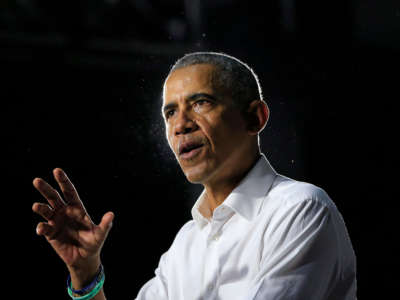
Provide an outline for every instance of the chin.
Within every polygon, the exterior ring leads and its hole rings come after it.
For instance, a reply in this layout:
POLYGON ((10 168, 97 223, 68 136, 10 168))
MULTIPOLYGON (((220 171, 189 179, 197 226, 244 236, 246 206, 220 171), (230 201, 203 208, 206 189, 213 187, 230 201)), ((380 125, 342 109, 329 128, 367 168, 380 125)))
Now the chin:
POLYGON ((197 172, 186 172, 185 175, 187 179, 190 183, 197 184, 202 184, 200 183, 204 182, 204 175, 197 172))
POLYGON ((182 168, 183 171, 188 181, 195 184, 200 184, 204 182, 208 176, 209 172, 207 172, 207 170, 206 166, 196 165, 197 166, 192 166, 188 168, 182 168))

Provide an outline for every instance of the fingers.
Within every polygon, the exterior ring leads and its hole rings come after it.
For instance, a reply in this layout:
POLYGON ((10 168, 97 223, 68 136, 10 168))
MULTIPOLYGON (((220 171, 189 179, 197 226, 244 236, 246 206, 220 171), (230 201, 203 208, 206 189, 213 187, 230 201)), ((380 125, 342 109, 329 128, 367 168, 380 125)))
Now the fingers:
POLYGON ((112 212, 108 212, 103 216, 101 221, 99 225, 98 225, 101 230, 102 235, 102 239, 105 240, 112 226, 112 222, 114 218, 114 213, 112 212))
POLYGON ((41 193, 44 198, 46 198, 52 207, 52 208, 57 209, 64 207, 66 205, 57 191, 48 184, 47 182, 40 178, 35 178, 33 182, 34 187, 41 193))
POLYGON ((36 228, 36 232, 38 235, 42 235, 48 237, 52 236, 54 232, 54 227, 49 224, 44 222, 40 222, 37 226, 36 228))
POLYGON ((74 186, 67 176, 65 172, 61 169, 57 168, 53 170, 53 174, 56 180, 59 185, 64 196, 68 204, 74 204, 83 205, 76 190, 74 186))
POLYGON ((33 211, 41 216, 48 221, 52 219, 54 214, 54 211, 49 205, 41 203, 34 203, 32 207, 32 209, 33 211))

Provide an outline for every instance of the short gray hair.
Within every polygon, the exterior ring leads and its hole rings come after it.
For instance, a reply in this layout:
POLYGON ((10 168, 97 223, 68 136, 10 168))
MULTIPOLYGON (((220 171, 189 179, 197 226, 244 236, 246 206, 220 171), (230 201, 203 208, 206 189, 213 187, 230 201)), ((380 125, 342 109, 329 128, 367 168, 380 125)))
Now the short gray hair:
POLYGON ((178 69, 197 64, 209 64, 216 67, 216 73, 213 77, 213 81, 217 86, 222 88, 229 92, 234 104, 238 106, 241 109, 245 109, 252 100, 263 100, 261 85, 257 76, 253 70, 247 64, 232 56, 223 53, 211 52, 193 52, 185 55, 176 61, 172 67, 167 77, 174 71, 178 69))

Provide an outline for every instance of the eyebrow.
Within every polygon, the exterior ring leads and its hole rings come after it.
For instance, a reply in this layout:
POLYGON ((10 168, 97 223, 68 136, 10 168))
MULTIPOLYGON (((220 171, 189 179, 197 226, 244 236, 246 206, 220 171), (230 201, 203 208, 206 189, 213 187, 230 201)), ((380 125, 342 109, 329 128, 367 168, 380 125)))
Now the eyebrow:
MULTIPOLYGON (((205 93, 194 93, 190 95, 184 100, 188 101, 192 101, 196 100, 200 98, 208 98, 208 99, 216 101, 216 98, 213 96, 209 94, 205 93)), ((166 105, 162 108, 162 110, 164 113, 170 109, 174 108, 177 106, 176 102, 173 102, 166 105)))

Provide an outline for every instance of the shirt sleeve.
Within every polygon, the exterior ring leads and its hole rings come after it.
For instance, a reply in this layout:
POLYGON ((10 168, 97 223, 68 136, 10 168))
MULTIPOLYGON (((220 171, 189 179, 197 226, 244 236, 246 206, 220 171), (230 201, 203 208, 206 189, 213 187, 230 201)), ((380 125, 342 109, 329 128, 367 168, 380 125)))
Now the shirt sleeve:
MULTIPOLYGON (((250 288, 245 300, 303 300, 348 299, 346 295, 339 295, 340 291, 336 293, 338 297, 331 298, 332 294, 338 281, 343 280, 340 276, 340 264, 341 246, 335 228, 337 223, 333 221, 333 217, 329 207, 314 200, 306 200, 292 205, 288 205, 278 213, 274 225, 266 230, 264 238, 264 246, 262 259, 258 273, 250 288)), ((347 292, 349 288, 344 288, 342 292, 347 292)))
POLYGON ((165 271, 168 258, 168 252, 165 252, 161 257, 157 268, 155 271, 155 276, 142 286, 135 300, 155 300, 153 299, 162 300, 168 300, 167 279, 165 275, 165 271))

